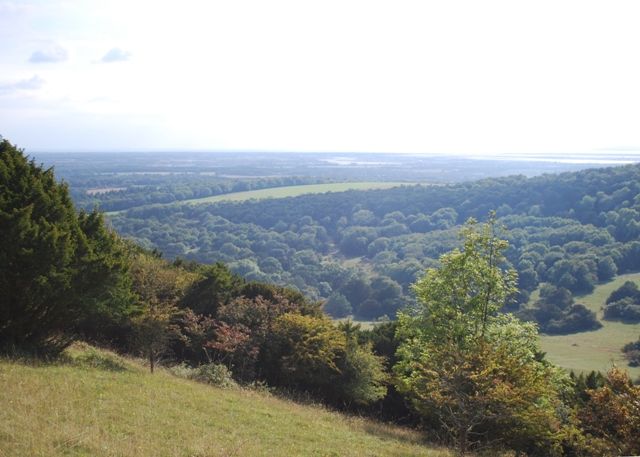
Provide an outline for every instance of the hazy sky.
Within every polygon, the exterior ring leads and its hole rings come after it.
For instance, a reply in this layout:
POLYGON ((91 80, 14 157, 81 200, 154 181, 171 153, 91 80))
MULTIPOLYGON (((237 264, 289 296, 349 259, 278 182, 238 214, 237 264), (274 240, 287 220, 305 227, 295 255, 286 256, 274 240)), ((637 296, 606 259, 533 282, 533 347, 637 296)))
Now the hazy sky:
POLYGON ((546 152, 576 153, 608 149, 640 149, 640 1, 454 1, 306 1, 84 0, 0 1, 0 134, 28 150, 132 150, 147 149, 363 151, 465 153, 546 152))

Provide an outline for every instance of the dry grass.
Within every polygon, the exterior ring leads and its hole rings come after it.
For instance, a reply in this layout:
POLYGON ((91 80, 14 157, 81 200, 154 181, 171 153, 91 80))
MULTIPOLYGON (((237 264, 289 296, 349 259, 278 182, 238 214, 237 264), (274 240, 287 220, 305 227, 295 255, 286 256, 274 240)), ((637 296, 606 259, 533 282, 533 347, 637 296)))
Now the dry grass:
POLYGON ((106 352, 80 347, 72 350, 66 363, 40 364, 18 361, 0 360, 0 456, 194 456, 446 456, 449 452, 424 445, 419 434, 411 430, 386 425, 358 418, 352 418, 318 407, 301 405, 258 392, 238 389, 220 389, 174 377, 170 373, 161 371, 151 375, 135 361, 125 360, 106 352))

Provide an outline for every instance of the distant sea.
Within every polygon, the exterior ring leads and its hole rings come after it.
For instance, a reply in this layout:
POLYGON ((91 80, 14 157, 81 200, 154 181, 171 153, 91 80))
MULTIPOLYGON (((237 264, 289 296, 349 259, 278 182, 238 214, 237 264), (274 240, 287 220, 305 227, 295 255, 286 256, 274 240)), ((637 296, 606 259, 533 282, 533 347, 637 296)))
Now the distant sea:
POLYGON ((563 153, 553 154, 534 153, 526 154, 508 154, 477 156, 470 156, 467 158, 479 159, 483 160, 490 159, 517 161, 540 162, 549 162, 571 164, 591 164, 614 165, 622 165, 640 162, 640 150, 619 152, 615 151, 592 152, 581 154, 561 154, 563 153))

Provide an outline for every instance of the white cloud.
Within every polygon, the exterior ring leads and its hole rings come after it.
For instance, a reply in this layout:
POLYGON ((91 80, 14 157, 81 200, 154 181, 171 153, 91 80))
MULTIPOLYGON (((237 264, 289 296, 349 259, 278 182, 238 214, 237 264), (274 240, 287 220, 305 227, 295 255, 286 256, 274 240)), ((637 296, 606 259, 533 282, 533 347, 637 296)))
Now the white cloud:
POLYGON ((0 94, 13 93, 19 91, 34 91, 39 89, 43 86, 45 82, 42 78, 35 74, 33 77, 12 82, 0 83, 0 94))
POLYGON ((104 63, 108 63, 126 61, 130 59, 131 53, 116 47, 111 49, 102 57, 101 61, 104 63))
POLYGON ((51 63, 60 62, 64 61, 68 59, 68 52, 62 47, 58 45, 50 45, 50 46, 34 51, 29 58, 29 62, 34 63, 51 63))

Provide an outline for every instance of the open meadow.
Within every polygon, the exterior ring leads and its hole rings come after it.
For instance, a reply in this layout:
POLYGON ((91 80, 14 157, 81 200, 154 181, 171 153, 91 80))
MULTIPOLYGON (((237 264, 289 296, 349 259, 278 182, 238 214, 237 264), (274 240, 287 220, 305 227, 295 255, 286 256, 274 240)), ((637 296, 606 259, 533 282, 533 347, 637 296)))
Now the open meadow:
POLYGON ((637 340, 640 336, 640 324, 626 324, 621 322, 603 320, 602 306, 612 291, 618 288, 626 281, 633 281, 640 284, 640 273, 618 275, 614 280, 597 286, 592 294, 575 297, 576 303, 582 303, 598 315, 603 327, 595 331, 577 333, 566 335, 541 335, 541 347, 547 354, 547 358, 554 363, 566 369, 582 372, 594 370, 607 371, 613 363, 620 367, 626 368, 633 379, 640 377, 640 367, 629 367, 621 351, 622 347, 627 343, 637 340))
POLYGON ((197 456, 201 457, 228 456, 449 456, 448 451, 426 446, 422 435, 411 430, 340 414, 319 406, 298 404, 267 393, 238 388, 223 389, 179 378, 164 370, 151 374, 137 361, 119 357, 111 353, 80 345, 67 351, 66 361, 48 364, 0 359, 0 456, 115 456, 124 457, 197 456))

